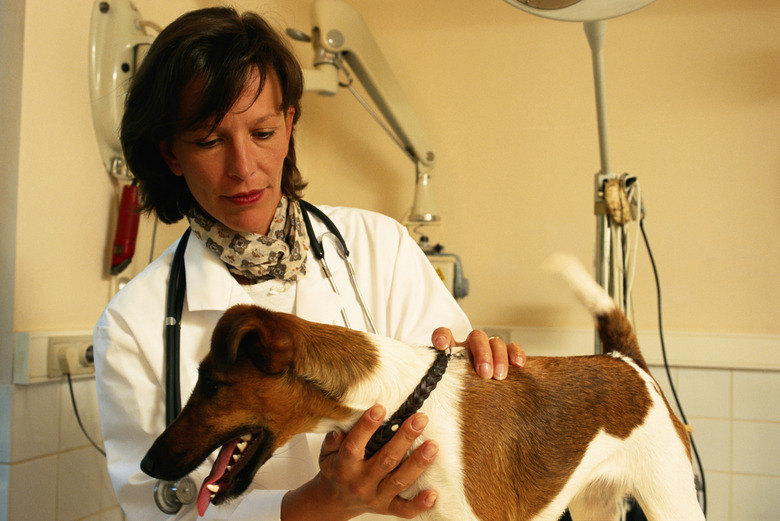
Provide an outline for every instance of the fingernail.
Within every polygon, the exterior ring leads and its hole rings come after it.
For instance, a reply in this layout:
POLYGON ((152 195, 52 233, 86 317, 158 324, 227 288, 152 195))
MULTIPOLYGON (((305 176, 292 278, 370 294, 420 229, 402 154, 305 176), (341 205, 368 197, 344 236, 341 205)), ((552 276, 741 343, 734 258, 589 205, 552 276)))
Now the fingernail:
POLYGON ((439 449, 437 443, 430 442, 423 445, 422 450, 422 456, 427 460, 432 460, 437 454, 439 449))
POLYGON ((427 416, 423 415, 418 415, 413 418, 411 425, 414 431, 421 432, 427 426, 428 420, 427 416))
POLYGON ((434 341, 434 347, 440 350, 448 347, 448 341, 446 337, 444 336, 438 336, 434 341))
POLYGON ((493 371, 491 365, 487 363, 482 363, 478 365, 477 371, 479 375, 483 378, 491 378, 493 375, 493 371))
POLYGON ((516 366, 520 367, 524 366, 525 360, 524 356, 517 355, 513 358, 513 362, 516 366))
POLYGON ((430 493, 425 499, 425 505, 428 507, 432 507, 435 503, 437 499, 437 497, 436 493, 430 493))
POLYGON ((369 417, 374 421, 381 421, 384 417, 385 412, 384 411, 384 407, 380 406, 375 406, 369 410, 369 417))
POLYGON ((505 379, 507 375, 507 369, 505 366, 501 365, 497 365, 495 368, 495 373, 494 375, 496 379, 501 380, 505 379))

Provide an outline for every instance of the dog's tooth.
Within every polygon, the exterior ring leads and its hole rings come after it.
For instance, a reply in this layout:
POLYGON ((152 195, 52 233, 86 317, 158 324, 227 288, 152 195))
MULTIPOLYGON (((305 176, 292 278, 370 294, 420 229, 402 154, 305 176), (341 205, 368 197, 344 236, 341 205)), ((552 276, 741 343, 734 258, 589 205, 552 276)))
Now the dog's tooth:
POLYGON ((211 501, 212 500, 215 498, 215 494, 211 494, 210 497, 211 501))
POLYGON ((232 465, 228 465, 225 470, 227 471, 225 472, 230 472, 232 468, 232 465))
POLYGON ((219 485, 213 484, 208 484, 206 487, 208 490, 215 494, 219 491, 220 488, 219 485))
POLYGON ((253 438, 253 435, 251 434, 247 434, 243 436, 242 435, 241 440, 248 442, 253 438))
POLYGON ((235 462, 239 461, 240 457, 241 456, 237 454, 233 454, 232 458, 234 462, 235 462))
POLYGON ((247 442, 245 441, 240 441, 236 446, 237 449, 241 452, 243 452, 245 449, 247 445, 247 442))

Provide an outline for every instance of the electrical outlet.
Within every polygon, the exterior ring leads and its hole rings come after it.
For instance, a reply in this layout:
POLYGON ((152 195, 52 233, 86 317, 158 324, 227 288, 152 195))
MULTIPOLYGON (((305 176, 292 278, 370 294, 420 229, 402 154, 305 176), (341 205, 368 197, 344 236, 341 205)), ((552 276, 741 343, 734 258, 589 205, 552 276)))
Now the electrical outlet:
POLYGON ((49 336, 47 363, 47 376, 51 378, 59 377, 65 374, 82 375, 94 373, 94 365, 91 358, 92 336, 49 336))

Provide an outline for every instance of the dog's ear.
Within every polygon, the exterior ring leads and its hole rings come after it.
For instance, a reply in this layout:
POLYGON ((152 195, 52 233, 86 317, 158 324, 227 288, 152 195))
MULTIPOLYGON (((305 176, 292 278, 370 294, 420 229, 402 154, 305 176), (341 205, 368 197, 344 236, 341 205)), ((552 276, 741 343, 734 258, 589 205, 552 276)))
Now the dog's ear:
POLYGON ((257 368, 266 374, 279 374, 292 363, 295 351, 295 343, 288 331, 279 320, 274 320, 275 314, 260 307, 248 305, 237 305, 226 311, 217 324, 212 335, 211 354, 213 362, 219 367, 227 367, 233 364, 241 353, 245 353, 257 368))

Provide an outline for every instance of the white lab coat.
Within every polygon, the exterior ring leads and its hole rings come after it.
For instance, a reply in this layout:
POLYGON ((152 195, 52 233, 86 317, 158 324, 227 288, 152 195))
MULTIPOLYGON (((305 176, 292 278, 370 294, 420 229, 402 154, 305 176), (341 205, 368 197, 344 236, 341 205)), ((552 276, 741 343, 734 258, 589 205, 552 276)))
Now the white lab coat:
MULTIPOLYGON (((175 243, 113 298, 97 323, 94 333, 95 362, 99 409, 109 473, 121 506, 129 520, 197 519, 194 505, 185 506, 173 519, 160 512, 152 500, 155 481, 140 470, 140 460, 165 426, 163 359, 163 331, 167 282, 175 243)), ((433 269, 423 253, 401 225, 380 214, 355 209, 321 207, 339 228, 347 243, 360 287, 380 334, 416 344, 429 344, 432 332, 438 326, 449 326, 457 339, 464 339, 472 327, 433 269)), ((222 313, 233 304, 252 303, 251 297, 237 284, 221 261, 193 235, 188 243, 185 259, 187 286, 181 333, 181 397, 185 401, 196 384, 198 362, 207 354, 211 331, 222 313)), ((278 520, 282 495, 316 475, 317 467, 303 434, 278 451, 258 473, 248 494, 235 503, 218 507, 210 505, 204 519, 256 520, 278 520)), ((345 306, 352 328, 366 330, 363 314, 350 283, 345 266, 329 239, 325 239, 326 259, 342 296, 336 295, 310 252, 307 261, 307 275, 296 285, 295 314, 311 321, 344 325, 340 311, 345 306)), ((199 487, 212 465, 209 460, 191 475, 199 487)), ((316 235, 321 238, 327 229, 312 215, 316 235)))

